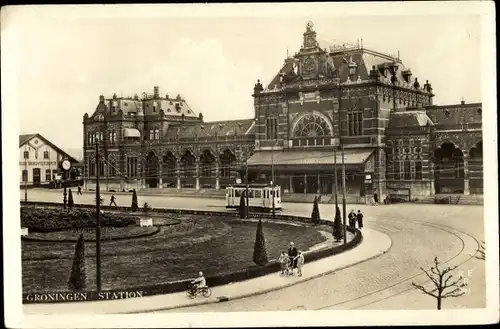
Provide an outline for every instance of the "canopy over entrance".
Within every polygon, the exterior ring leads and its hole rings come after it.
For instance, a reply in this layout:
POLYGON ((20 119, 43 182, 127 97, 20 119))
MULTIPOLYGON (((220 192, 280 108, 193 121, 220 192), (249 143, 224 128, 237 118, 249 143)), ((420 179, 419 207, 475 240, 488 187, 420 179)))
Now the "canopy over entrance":
MULTIPOLYGON (((273 156, 272 151, 263 151, 255 153, 248 161, 248 167, 266 167, 272 165, 282 167, 297 166, 306 167, 304 166, 323 167, 333 166, 335 162, 334 155, 332 150, 301 150, 299 151, 275 151, 273 156)), ((369 149, 363 148, 365 149, 344 149, 344 163, 347 165, 363 165, 367 161, 374 151, 373 147, 369 149)), ((336 162, 339 167, 342 163, 342 155, 341 151, 337 151, 336 156, 337 157, 336 162)))

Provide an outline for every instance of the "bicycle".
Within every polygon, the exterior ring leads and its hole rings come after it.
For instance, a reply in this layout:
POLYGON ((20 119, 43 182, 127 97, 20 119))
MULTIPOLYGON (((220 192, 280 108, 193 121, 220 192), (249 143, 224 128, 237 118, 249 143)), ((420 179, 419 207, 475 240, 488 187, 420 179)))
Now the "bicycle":
POLYGON ((186 291, 186 292, 188 296, 189 297, 193 299, 198 295, 201 294, 206 298, 210 297, 212 293, 211 289, 208 287, 202 287, 200 288, 194 289, 190 289, 186 291))

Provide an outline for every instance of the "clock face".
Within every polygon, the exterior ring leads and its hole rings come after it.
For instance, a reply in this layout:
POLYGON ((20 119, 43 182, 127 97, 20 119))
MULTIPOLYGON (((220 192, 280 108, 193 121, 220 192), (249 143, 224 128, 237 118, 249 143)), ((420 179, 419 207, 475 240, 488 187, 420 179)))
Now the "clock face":
POLYGON ((71 166, 71 164, 69 160, 64 160, 62 163, 62 168, 65 170, 69 170, 71 166))
POLYGON ((312 57, 308 57, 304 62, 304 70, 306 73, 310 73, 314 71, 316 65, 315 61, 312 57))

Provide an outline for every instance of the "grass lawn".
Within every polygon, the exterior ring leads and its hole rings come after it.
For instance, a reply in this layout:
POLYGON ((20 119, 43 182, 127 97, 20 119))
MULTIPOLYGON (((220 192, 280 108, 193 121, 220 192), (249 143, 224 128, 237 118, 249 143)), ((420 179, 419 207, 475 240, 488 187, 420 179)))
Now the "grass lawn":
MULTIPOLYGON (((189 220, 184 218, 181 224, 162 227, 162 231, 153 236, 124 241, 111 241, 102 243, 102 277, 104 289, 112 289, 162 283, 194 277, 200 269, 207 276, 243 269, 254 265, 252 259, 257 223, 242 222, 217 218, 208 218, 204 216, 191 216, 189 220)), ((67 290, 67 283, 72 263, 74 244, 54 244, 23 241, 23 291, 60 291, 67 290)), ((298 249, 304 250, 326 239, 318 232, 318 228, 284 225, 264 222, 263 226, 269 260, 277 258, 281 250, 286 250, 290 241, 294 241, 298 249)), ((95 244, 88 242, 85 246, 87 273, 87 282, 89 289, 95 288, 95 262, 94 251, 95 244)))
MULTIPOLYGON (((83 233, 85 241, 95 241, 95 228, 86 228, 82 229, 75 229, 43 233, 30 233, 28 237, 31 240, 48 240, 71 241, 76 242, 81 234, 83 233)), ((119 238, 136 238, 152 234, 159 229, 156 227, 149 227, 132 226, 128 227, 101 227, 101 240, 104 241, 119 238)))

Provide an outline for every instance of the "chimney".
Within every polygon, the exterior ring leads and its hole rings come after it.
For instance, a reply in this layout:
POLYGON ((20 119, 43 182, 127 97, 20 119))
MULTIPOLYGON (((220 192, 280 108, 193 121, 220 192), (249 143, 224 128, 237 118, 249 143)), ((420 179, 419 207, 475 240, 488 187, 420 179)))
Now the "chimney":
POLYGON ((158 98, 160 97, 159 94, 159 88, 158 86, 154 86, 154 98, 158 98))
POLYGON ((465 105, 465 101, 462 97, 461 104, 461 105, 465 105))
POLYGON ((102 95, 99 96, 99 101, 100 103, 104 103, 105 99, 106 98, 102 95))

